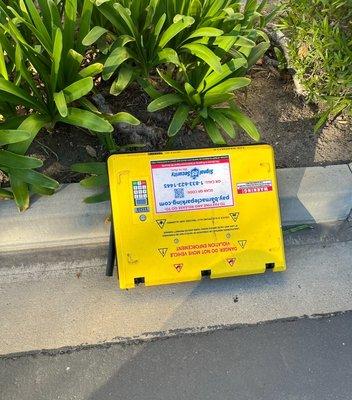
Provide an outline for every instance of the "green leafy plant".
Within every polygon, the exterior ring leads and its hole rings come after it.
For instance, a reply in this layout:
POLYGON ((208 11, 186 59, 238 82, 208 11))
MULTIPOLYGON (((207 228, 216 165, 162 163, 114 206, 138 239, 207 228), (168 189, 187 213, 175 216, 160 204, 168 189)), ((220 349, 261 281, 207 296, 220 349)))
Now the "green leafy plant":
MULTIPOLYGON (((14 158, 23 157, 39 131, 44 127, 50 131, 59 122, 81 127, 95 132, 110 148, 114 149, 114 142, 112 137, 113 127, 111 123, 122 121, 129 123, 140 123, 126 112, 113 115, 104 115, 90 102, 85 98, 94 88, 93 78, 103 70, 103 65, 97 62, 85 63, 85 50, 82 40, 90 30, 90 18, 94 5, 88 0, 81 1, 79 10, 77 0, 67 0, 59 3, 49 0, 38 1, 38 6, 31 0, 25 0, 7 6, 0 0, 0 113, 4 121, 0 125, 2 131, 13 129, 29 132, 30 136, 18 143, 7 144, 6 149, 14 158)), ((18 207, 21 211, 28 208, 30 191, 41 194, 52 194, 58 183, 43 175, 26 168, 21 170, 16 163, 2 162, 0 161, 0 167, 10 179, 12 193, 18 207)), ((40 166, 39 162, 29 161, 27 156, 27 164, 35 168, 40 166)))
POLYGON ((265 5, 266 0, 259 4, 255 1, 249 0, 241 13, 241 1, 219 0, 214 1, 206 0, 108 0, 104 1, 96 0, 95 3, 99 10, 109 21, 114 28, 114 32, 109 32, 106 28, 95 25, 82 42, 88 46, 94 43, 104 35, 113 40, 109 49, 109 53, 104 65, 103 78, 107 80, 114 76, 117 70, 117 76, 111 87, 111 94, 119 94, 134 79, 147 79, 154 68, 162 64, 171 64, 185 72, 199 61, 218 71, 221 67, 220 59, 226 54, 231 57, 240 48, 246 48, 247 53, 256 44, 252 42, 260 35, 265 41, 267 38, 263 31, 255 28, 266 24, 270 17, 260 14, 265 5))
POLYGON ((244 77, 248 69, 262 56, 269 46, 269 39, 262 29, 275 14, 263 15, 266 1, 248 0, 244 5, 238 0, 165 0, 126 0, 116 1, 112 0, 102 1, 96 0, 95 4, 115 29, 113 33, 95 25, 83 40, 83 44, 92 44, 104 35, 109 35, 114 38, 104 65, 103 78, 110 79, 117 72, 117 76, 111 87, 111 94, 119 94, 133 79, 137 79, 153 100, 147 109, 152 113, 167 107, 177 107, 168 131, 170 136, 175 136, 186 122, 194 126, 201 123, 215 144, 225 144, 221 131, 234 138, 236 124, 246 130, 254 140, 259 140, 259 133, 252 122, 233 103, 234 91, 248 85, 250 80, 244 77), (152 85, 151 73, 155 67, 167 88, 168 93, 164 94, 163 89, 152 85))
MULTIPOLYGON (((194 23, 193 16, 175 15, 171 24, 166 23, 167 16, 165 12, 165 5, 160 1, 151 0, 116 2, 112 0, 103 3, 96 1, 98 8, 114 27, 116 32, 115 39, 110 48, 109 54, 105 62, 103 76, 105 80, 110 79, 117 69, 119 69, 117 77, 111 87, 111 94, 118 94, 134 79, 138 77, 148 78, 151 69, 163 62, 170 62, 176 65, 181 65, 176 49, 169 47, 170 41, 194 23)), ((105 28, 95 26, 82 41, 86 44, 92 44, 103 34, 107 33, 105 28)), ((187 43, 183 44, 184 51, 196 51, 198 55, 211 54, 210 60, 216 56, 207 48, 199 44, 187 49, 187 43)), ((212 36, 219 36, 223 32, 211 27, 207 32, 212 36)))
POLYGON ((288 69, 288 65, 284 52, 278 47, 274 47, 274 52, 277 62, 278 62, 277 67, 279 71, 283 71, 288 69))
POLYGON ((105 162, 94 162, 90 163, 78 163, 71 166, 71 168, 73 171, 89 175, 89 176, 80 181, 81 186, 88 189, 92 189, 101 188, 102 191, 100 193, 92 195, 88 197, 84 200, 87 204, 96 203, 106 201, 110 199, 109 185, 107 167, 105 162))
MULTIPOLYGON (((87 175, 88 176, 80 181, 81 186, 87 189, 100 190, 100 193, 96 193, 84 199, 84 203, 90 204, 102 202, 110 200, 109 182, 107 169, 106 162, 89 162, 85 163, 76 163, 71 166, 71 171, 87 175)), ((134 145, 129 145, 114 147, 115 151, 111 151, 110 154, 116 153, 121 150, 129 149, 134 148, 142 148, 145 146, 142 144, 132 144, 134 145)), ((122 120, 119 122, 127 122, 127 113, 120 113, 122 120)), ((130 121, 129 123, 134 122, 130 121)))
MULTIPOLYGON (((267 24, 274 14, 265 15, 263 11, 267 1, 248 0, 244 4, 239 0, 36 0, 6 1, 0 0, 0 168, 9 179, 11 187, 1 188, 2 198, 14 198, 20 211, 29 207, 30 193, 52 194, 58 186, 57 182, 36 171, 43 163, 39 160, 25 155, 37 134, 43 128, 51 132, 57 122, 85 128, 96 134, 110 153, 120 150, 114 141, 112 124, 121 122, 136 125, 140 122, 129 113, 104 114, 86 97, 95 91, 95 78, 101 74, 106 81, 112 78, 111 93, 117 95, 136 79, 153 99, 148 108, 151 112, 174 106, 175 112, 169 128, 169 136, 175 136, 185 123, 194 126, 201 123, 215 143, 225 144, 223 133, 234 138, 236 126, 243 128, 255 140, 259 140, 259 134, 253 123, 234 104, 234 91, 247 86, 250 82, 245 73, 267 50, 269 41, 262 28, 267 24)), ((82 185, 89 188, 101 186, 104 192, 87 198, 87 202, 101 201, 108 198, 106 166, 102 163, 75 164, 72 170, 90 175, 82 181, 82 185)))
MULTIPOLYGON (((0 132, 0 169, 7 173, 11 172, 10 177, 12 188, 0 188, 0 199, 12 199, 16 196, 21 196, 21 187, 26 184, 29 184, 33 191, 43 194, 50 194, 58 187, 58 183, 42 174, 39 173, 34 169, 42 166, 42 161, 38 159, 17 154, 8 150, 12 146, 19 146, 29 140, 31 136, 30 131, 22 130, 2 129, 0 132)), ((23 207, 26 208, 29 206, 29 198, 25 196, 22 200, 23 207)))
POLYGON ((221 71, 212 71, 205 75, 199 83, 197 78, 195 82, 188 80, 182 85, 170 76, 158 70, 161 77, 167 84, 175 90, 175 93, 161 95, 151 102, 148 107, 148 111, 154 112, 167 107, 173 106, 177 107, 170 124, 168 131, 169 136, 171 137, 177 134, 185 123, 190 119, 193 126, 199 123, 202 124, 205 130, 214 143, 219 144, 226 144, 221 132, 226 133, 231 139, 235 138, 236 133, 234 125, 241 126, 254 140, 258 141, 260 137, 259 133, 252 121, 239 110, 232 101, 234 97, 234 91, 249 85, 250 79, 245 77, 237 76, 237 74, 241 75, 241 70, 248 64, 244 57, 232 60, 221 66, 221 71), (223 106, 230 101, 232 106, 223 106))
POLYGON ((231 31, 230 35, 223 35, 216 37, 213 43, 216 49, 218 65, 213 65, 200 58, 183 69, 170 68, 164 69, 158 68, 159 75, 172 93, 163 94, 154 90, 153 92, 149 91, 154 99, 148 106, 148 111, 153 112, 169 107, 176 108, 167 133, 172 137, 178 133, 185 123, 195 126, 200 123, 215 144, 226 144, 223 133, 233 139, 236 134, 236 128, 240 127, 248 133, 252 139, 257 141, 261 138, 259 133, 252 121, 234 104, 234 92, 250 84, 250 79, 245 77, 247 70, 255 64, 264 54, 269 47, 269 41, 265 34, 256 25, 256 21, 262 23, 261 18, 251 19, 254 15, 261 16, 257 10, 265 4, 258 5, 256 1, 247 1, 239 21, 245 20, 243 27, 239 22, 231 31))
POLYGON ((281 18, 280 26, 289 38, 288 47, 291 66, 296 70, 297 77, 307 93, 308 99, 321 105, 323 110, 315 126, 315 131, 321 128, 330 118, 334 118, 340 114, 352 115, 352 12, 352 4, 350 0, 337 0, 333 1, 321 0, 286 0, 283 14, 281 18))
MULTIPOLYGON (((114 130, 107 121, 90 111, 80 109, 70 105, 77 102, 93 89, 93 77, 101 72, 103 67, 101 63, 94 63, 85 67, 81 66, 84 60, 83 47, 79 40, 74 41, 74 35, 77 31, 79 36, 84 36, 89 29, 89 21, 81 22, 77 19, 77 1, 65 1, 63 8, 52 2, 42 1, 39 11, 32 0, 24 0, 20 12, 11 7, 7 7, 10 18, 0 25, 2 35, 0 41, 4 50, 15 66, 16 70, 15 79, 11 79, 11 75, 4 71, 0 80, 0 91, 3 95, 1 99, 2 103, 13 107, 22 106, 36 112, 45 118, 53 125, 58 121, 78 126, 100 132, 108 132, 114 130), (27 41, 25 37, 32 37, 32 42, 27 41), (46 12, 50 12, 48 18, 44 18, 46 12), (50 10, 45 9, 50 6, 50 10)), ((87 0, 83 6, 82 15, 88 15, 93 5, 87 0)))
MULTIPOLYGON (((28 139, 7 146, 6 151, 11 154, 11 158, 19 160, 25 153, 41 128, 51 129, 58 121, 83 127, 96 131, 111 132, 113 129, 109 122, 93 113, 70 105, 90 92, 93 87, 93 76, 102 69, 102 65, 96 64, 86 68, 80 68, 84 57, 74 50, 74 33, 77 15, 77 4, 73 1, 67 1, 62 9, 53 2, 41 1, 39 10, 31 0, 25 0, 17 7, 7 6, 0 1, 1 12, 8 16, 2 19, 0 26, 1 61, 0 94, 0 110, 5 120, 0 126, 5 132, 9 127, 30 133, 28 139), (18 116, 19 109, 22 115, 18 116)), ((6 163, 1 163, 1 168, 10 179, 12 194, 21 212, 28 208, 30 191, 42 194, 51 194, 58 186, 57 182, 30 169, 19 168, 20 163, 9 163, 9 158, 6 163)), ((42 163, 26 157, 27 165, 32 165, 32 168, 40 167, 42 163)), ((89 30, 89 20, 88 25, 80 24, 84 33, 89 30)), ((82 14, 92 5, 86 0, 82 14)))

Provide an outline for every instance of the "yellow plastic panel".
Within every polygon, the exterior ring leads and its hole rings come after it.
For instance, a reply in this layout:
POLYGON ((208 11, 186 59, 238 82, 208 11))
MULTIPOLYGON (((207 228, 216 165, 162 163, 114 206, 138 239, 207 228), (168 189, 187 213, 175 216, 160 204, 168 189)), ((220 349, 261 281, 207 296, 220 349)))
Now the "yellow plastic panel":
POLYGON ((114 155, 109 158, 108 165, 119 274, 120 288, 133 288, 136 282, 144 281, 146 286, 198 280, 204 275, 216 278, 262 273, 268 268, 277 271, 285 271, 285 262, 273 149, 267 145, 237 147, 114 155))

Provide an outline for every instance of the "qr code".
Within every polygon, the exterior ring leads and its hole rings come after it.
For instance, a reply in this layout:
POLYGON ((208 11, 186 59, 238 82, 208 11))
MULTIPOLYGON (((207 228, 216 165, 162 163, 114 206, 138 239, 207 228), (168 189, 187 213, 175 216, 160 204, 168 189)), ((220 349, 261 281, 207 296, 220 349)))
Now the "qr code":
POLYGON ((182 188, 176 188, 178 189, 174 189, 175 195, 176 200, 178 198, 182 198, 186 197, 184 195, 184 189, 182 188))

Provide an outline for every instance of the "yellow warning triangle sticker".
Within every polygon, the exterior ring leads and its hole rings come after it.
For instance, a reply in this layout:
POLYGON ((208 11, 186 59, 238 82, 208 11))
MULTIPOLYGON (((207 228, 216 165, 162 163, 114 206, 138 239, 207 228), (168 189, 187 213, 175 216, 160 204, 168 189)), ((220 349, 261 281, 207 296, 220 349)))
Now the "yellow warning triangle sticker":
POLYGON ((183 266, 183 264, 174 264, 174 266, 178 273, 179 272, 182 270, 183 266))
POLYGON ((227 260, 228 264, 232 267, 235 263, 236 262, 236 258, 230 258, 228 259, 227 260))
POLYGON ((161 219, 163 220, 156 220, 156 222, 161 229, 163 229, 164 226, 166 222, 166 219, 161 219))
POLYGON ((237 222, 237 220, 239 216, 239 212, 234 212, 236 213, 230 213, 230 217, 232 218, 234 222, 237 222))
POLYGON ((246 247, 247 240, 238 240, 238 242, 242 249, 244 249, 245 245, 246 247))
POLYGON ((168 248, 159 248, 158 250, 160 254, 161 254, 164 258, 167 252, 168 248))

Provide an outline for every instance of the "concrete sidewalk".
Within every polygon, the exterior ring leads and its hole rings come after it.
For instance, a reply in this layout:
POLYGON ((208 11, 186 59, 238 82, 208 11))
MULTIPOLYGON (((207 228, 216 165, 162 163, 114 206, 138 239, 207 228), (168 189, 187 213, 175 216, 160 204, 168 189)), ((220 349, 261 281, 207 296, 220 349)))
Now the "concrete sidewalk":
MULTIPOLYGON (((120 291, 114 278, 105 278, 102 265, 100 272, 92 267, 87 269, 68 269, 67 274, 49 275, 42 279, 28 280, 11 283, 1 283, 0 288, 0 354, 5 354, 111 342, 121 342, 216 330, 223 327, 245 324, 255 324, 264 321, 343 311, 352 309, 352 242, 347 234, 336 242, 308 239, 314 233, 308 233, 303 241, 291 241, 286 250, 288 268, 287 272, 275 274, 269 272, 264 275, 222 280, 206 280, 194 283, 156 287, 141 287, 128 291, 120 291)), ((351 231, 348 225, 347 232, 351 231)))

